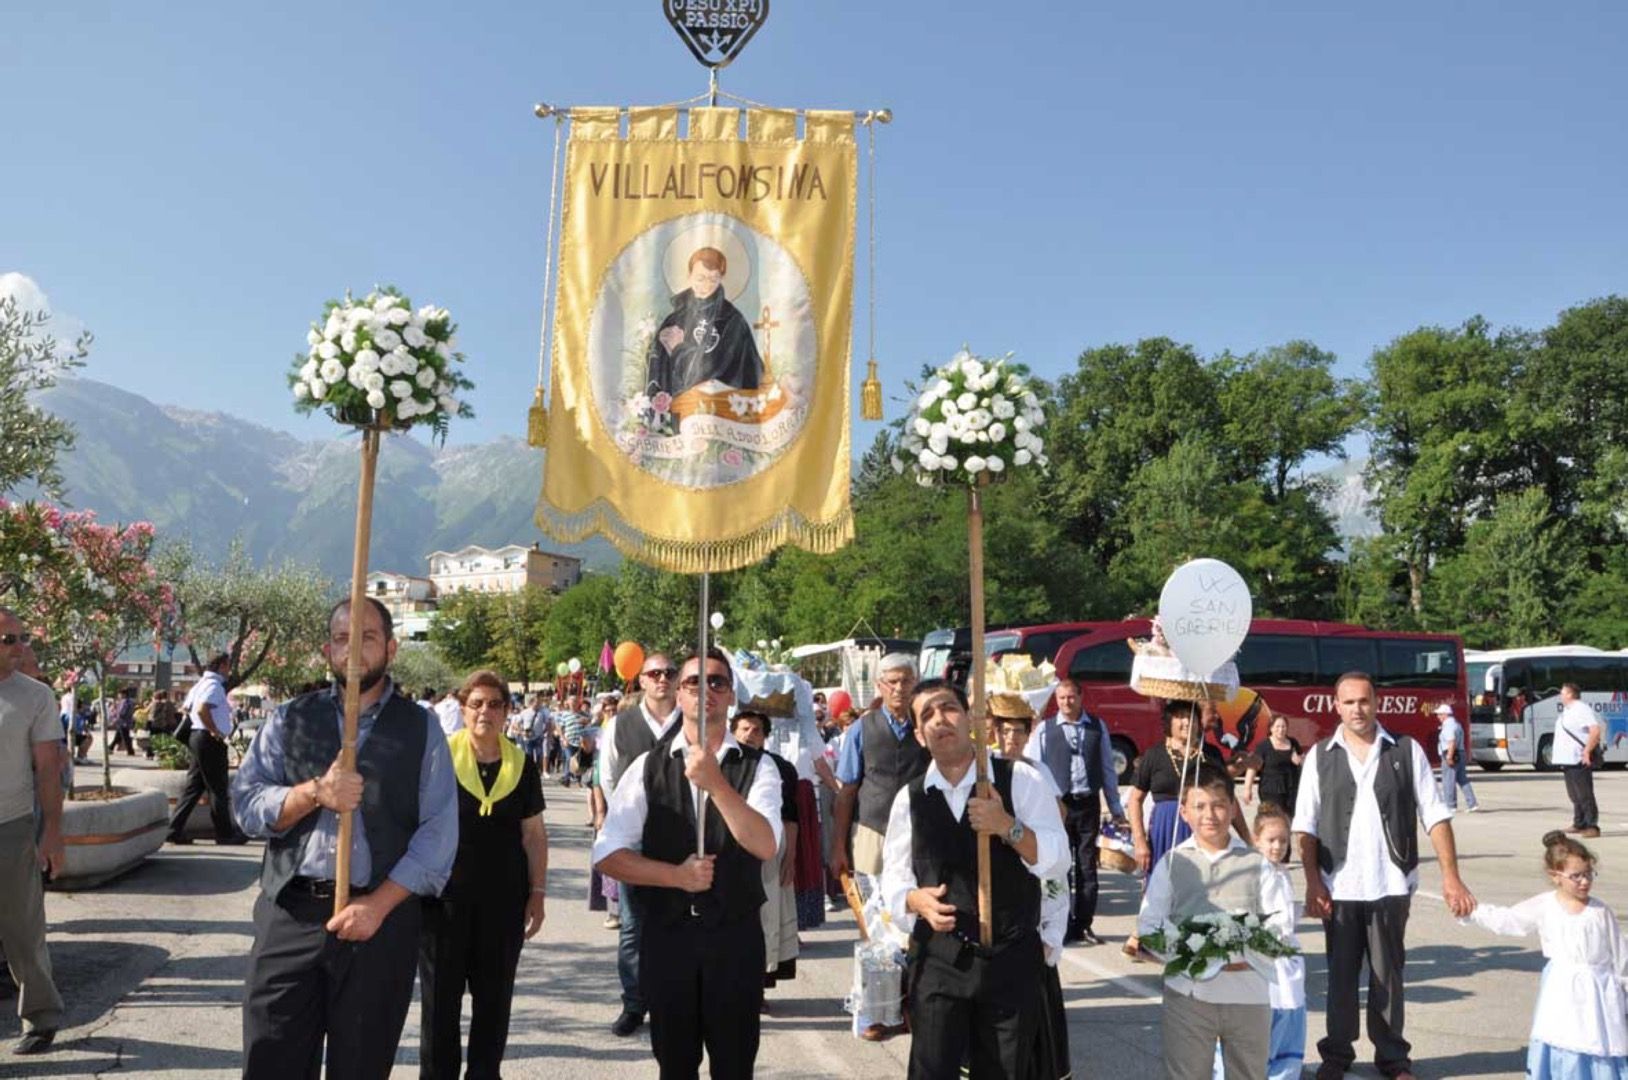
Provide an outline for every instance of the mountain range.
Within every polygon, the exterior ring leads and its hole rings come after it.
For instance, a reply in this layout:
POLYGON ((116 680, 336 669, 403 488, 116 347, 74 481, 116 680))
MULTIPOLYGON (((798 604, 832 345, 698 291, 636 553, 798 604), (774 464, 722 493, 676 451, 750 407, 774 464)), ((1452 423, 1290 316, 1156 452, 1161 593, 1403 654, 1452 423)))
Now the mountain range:
MULTIPOLYGON (((350 579, 359 456, 355 439, 305 440, 224 414, 160 405, 133 393, 90 379, 64 379, 36 399, 42 407, 74 424, 76 446, 60 458, 66 503, 110 521, 150 520, 162 535, 187 537, 207 557, 219 560, 238 536, 258 563, 291 559, 315 565, 336 583, 350 579)), ((547 550, 578 556, 588 568, 608 569, 620 558, 609 544, 596 538, 579 544, 559 544, 541 535, 532 518, 541 479, 542 452, 509 435, 488 442, 435 449, 411 436, 384 438, 378 468, 371 551, 372 568, 425 575, 429 553, 474 544, 490 547, 538 542, 547 550)))
MULTIPOLYGON (((205 556, 219 560, 238 536, 258 563, 294 560, 314 564, 336 583, 349 580, 359 457, 354 439, 305 440, 225 414, 170 407, 92 379, 68 378, 38 396, 38 404, 75 425, 76 445, 60 459, 66 503, 112 521, 150 520, 163 535, 187 537, 205 556)), ((429 553, 472 545, 534 544, 583 559, 585 567, 604 570, 616 567, 620 555, 603 539, 561 545, 542 535, 532 520, 544 454, 513 436, 501 436, 489 442, 436 449, 410 436, 384 439, 379 463, 371 548, 372 568, 424 575, 429 553)), ((1328 468, 1332 491, 1327 504, 1343 540, 1376 533, 1359 458, 1328 468)))

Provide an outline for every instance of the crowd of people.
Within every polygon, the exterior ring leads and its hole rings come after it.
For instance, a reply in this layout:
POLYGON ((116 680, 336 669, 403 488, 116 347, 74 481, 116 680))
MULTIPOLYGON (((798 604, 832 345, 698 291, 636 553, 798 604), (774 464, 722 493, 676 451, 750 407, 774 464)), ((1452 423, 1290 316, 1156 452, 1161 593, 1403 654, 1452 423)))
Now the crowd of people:
MULTIPOLYGON (((1316 1044, 1318 1080, 1335 1080, 1355 1064, 1361 981, 1367 969, 1366 1032, 1383 1076, 1413 1076, 1405 1024, 1407 924, 1418 881, 1420 826, 1434 851, 1450 913, 1496 934, 1538 935, 1548 961, 1533 1025, 1529 1076, 1628 1079, 1627 953, 1611 910, 1591 896, 1596 857, 1581 841, 1598 833, 1591 778, 1601 726, 1586 705, 1561 718, 1578 760, 1564 762, 1575 822, 1542 840, 1551 890, 1509 909, 1478 904, 1460 877, 1451 817, 1458 792, 1478 808, 1465 773, 1464 727, 1443 707, 1437 771, 1418 742, 1379 725, 1373 679, 1352 671, 1333 687, 1340 721, 1332 735, 1303 747, 1277 717, 1254 748, 1227 745, 1212 709, 1186 701, 1164 703, 1164 740, 1141 755, 1122 797, 1110 735, 1071 679, 1056 685, 1053 711, 992 699, 995 745, 983 789, 968 702, 958 685, 919 677, 911 655, 883 657, 869 709, 818 702, 814 718, 777 716, 736 698, 737 674, 728 655, 646 656, 630 693, 539 695, 516 701, 500 672, 474 671, 454 691, 408 694, 390 678, 396 647, 389 611, 369 599, 353 642, 348 603, 332 610, 325 652, 334 682, 296 697, 269 715, 228 782, 225 749, 239 719, 226 691, 227 657, 215 657, 180 705, 121 697, 109 714, 116 731, 128 702, 187 744, 192 767, 170 837, 183 844, 188 813, 207 792, 218 844, 265 840, 243 1012, 244 1075, 388 1076, 418 982, 422 1077, 499 1076, 522 945, 544 927, 549 884, 544 780, 579 786, 593 831, 589 900, 616 931, 621 1000, 609 1030, 626 1038, 646 1024, 662 1077, 753 1075, 767 990, 796 977, 800 933, 818 925, 861 878, 908 939, 905 1025, 871 1024, 858 1034, 876 1042, 910 1031, 910 1076, 1054 1078, 1072 1071, 1058 962, 1065 948, 1098 946, 1099 838, 1106 821, 1128 828, 1145 890, 1128 954, 1142 963, 1185 921, 1248 916, 1283 942, 1282 956, 1239 955, 1202 978, 1183 970, 1165 978, 1160 1039, 1168 1077, 1299 1077, 1307 1037, 1306 966, 1295 950, 1301 914, 1324 926, 1326 1032, 1316 1044), (361 715, 354 770, 340 765, 346 663, 359 650, 361 715), (354 811, 347 882, 337 880, 345 813, 354 811), (980 912, 979 843, 989 847, 988 911, 980 912), (1305 877, 1300 904, 1287 867, 1296 854, 1305 877)), ((25 1052, 46 1050, 63 1019, 45 946, 40 873, 61 865, 62 706, 26 669, 27 631, 0 608, 0 885, 0 939, 19 987, 25 1052)))

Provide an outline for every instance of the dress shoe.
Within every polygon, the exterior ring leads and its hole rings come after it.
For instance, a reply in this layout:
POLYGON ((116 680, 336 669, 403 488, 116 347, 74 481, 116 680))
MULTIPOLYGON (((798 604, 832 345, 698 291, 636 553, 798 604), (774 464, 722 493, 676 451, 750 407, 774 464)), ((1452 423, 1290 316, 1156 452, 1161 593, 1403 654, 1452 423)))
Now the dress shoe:
POLYGON ((618 1016, 611 1026, 611 1032, 618 1037, 630 1037, 643 1024, 644 1016, 635 1012, 624 1010, 618 1016))
POLYGON ((43 1053, 49 1050, 53 1044, 56 1033, 56 1029, 36 1029, 23 1035, 14 1048, 14 1053, 18 1055, 30 1055, 43 1053))
POLYGON ((881 1042, 903 1033, 907 1030, 905 1025, 889 1026, 878 1023, 873 1023, 864 1029, 860 1034, 861 1039, 872 1042, 881 1042))
POLYGON ((1104 943, 1104 939, 1089 929, 1082 931, 1079 937, 1079 941, 1086 946, 1096 946, 1104 943))
POLYGON ((1315 1072, 1315 1080, 1341 1080, 1346 1072, 1346 1068, 1333 1062, 1323 1061, 1315 1072))
POLYGON ((194 843, 193 839, 188 836, 171 834, 166 836, 166 843, 179 846, 188 846, 194 843))
POLYGON ((1600 829, 1596 827, 1587 827, 1578 831, 1577 835, 1582 838, 1598 838, 1602 835, 1600 829))

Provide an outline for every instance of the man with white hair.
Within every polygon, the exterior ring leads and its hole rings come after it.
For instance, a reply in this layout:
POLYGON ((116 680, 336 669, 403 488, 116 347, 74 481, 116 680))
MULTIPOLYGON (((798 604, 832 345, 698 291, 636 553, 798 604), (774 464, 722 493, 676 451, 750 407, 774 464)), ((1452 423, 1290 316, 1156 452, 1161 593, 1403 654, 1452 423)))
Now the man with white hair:
POLYGON ((906 653, 890 653, 880 661, 877 686, 880 697, 879 706, 863 714, 847 733, 835 774, 842 785, 834 815, 836 835, 832 846, 831 869, 836 876, 850 870, 871 875, 881 874, 885 836, 891 809, 897 792, 925 773, 930 757, 925 747, 917 740, 908 705, 917 680, 916 658, 906 653), (853 827, 851 860, 845 843, 853 827))
POLYGON ((1468 812, 1474 812, 1480 809, 1468 777, 1467 749, 1464 728, 1457 719, 1451 705, 1443 702, 1435 711, 1439 724, 1438 747, 1440 762, 1440 784, 1444 802, 1452 810, 1457 810, 1457 791, 1462 788, 1468 812))

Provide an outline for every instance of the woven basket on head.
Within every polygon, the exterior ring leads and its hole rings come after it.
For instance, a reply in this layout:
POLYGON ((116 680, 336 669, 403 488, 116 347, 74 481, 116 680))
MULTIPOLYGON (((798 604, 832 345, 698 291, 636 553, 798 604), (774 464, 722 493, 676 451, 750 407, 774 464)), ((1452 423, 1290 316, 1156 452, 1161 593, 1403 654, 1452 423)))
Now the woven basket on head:
POLYGON ((1136 682, 1134 689, 1142 695, 1167 699, 1199 702, 1212 701, 1226 701, 1232 691, 1227 685, 1216 683, 1144 677, 1136 682))

